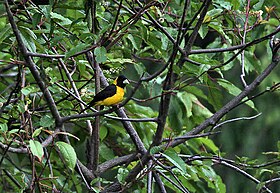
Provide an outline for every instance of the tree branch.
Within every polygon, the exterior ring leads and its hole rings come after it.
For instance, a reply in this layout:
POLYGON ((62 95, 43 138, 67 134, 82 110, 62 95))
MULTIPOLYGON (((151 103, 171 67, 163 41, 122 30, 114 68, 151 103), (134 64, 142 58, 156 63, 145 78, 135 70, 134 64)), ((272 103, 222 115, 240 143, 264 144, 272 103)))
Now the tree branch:
POLYGON ((167 193, 166 188, 165 190, 164 184, 157 173, 154 171, 153 172, 153 176, 159 188, 161 193, 167 193))
MULTIPOLYGON (((238 105, 242 100, 243 99, 248 96, 248 94, 252 92, 272 71, 278 64, 280 60, 280 57, 274 54, 271 64, 247 87, 238 95, 230 101, 212 116, 204 121, 204 122, 190 131, 183 135, 185 137, 198 134, 209 126, 211 125, 215 125, 221 118, 238 105)), ((170 145, 174 147, 186 141, 186 139, 181 139, 179 140, 173 141, 170 145)))

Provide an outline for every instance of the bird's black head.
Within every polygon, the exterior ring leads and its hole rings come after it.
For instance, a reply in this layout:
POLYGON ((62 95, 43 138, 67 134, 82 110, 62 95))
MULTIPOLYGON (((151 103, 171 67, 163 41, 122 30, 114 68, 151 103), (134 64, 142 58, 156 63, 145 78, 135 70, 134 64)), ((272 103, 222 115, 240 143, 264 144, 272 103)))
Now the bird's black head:
POLYGON ((120 87, 123 88, 125 88, 126 84, 129 84, 129 80, 123 75, 119 75, 121 76, 118 76, 114 82, 114 84, 115 84, 120 87))

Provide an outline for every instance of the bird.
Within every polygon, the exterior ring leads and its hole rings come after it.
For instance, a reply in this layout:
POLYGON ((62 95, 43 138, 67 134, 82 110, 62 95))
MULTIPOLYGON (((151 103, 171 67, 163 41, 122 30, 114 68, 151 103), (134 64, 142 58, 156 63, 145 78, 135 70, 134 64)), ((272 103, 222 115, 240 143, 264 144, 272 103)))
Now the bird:
POLYGON ((103 108, 103 106, 111 106, 116 105, 122 101, 125 93, 124 89, 127 84, 129 84, 129 80, 123 75, 119 75, 114 81, 113 84, 111 84, 99 92, 94 96, 92 101, 88 104, 88 107, 81 111, 81 113, 91 107, 100 106, 103 108))

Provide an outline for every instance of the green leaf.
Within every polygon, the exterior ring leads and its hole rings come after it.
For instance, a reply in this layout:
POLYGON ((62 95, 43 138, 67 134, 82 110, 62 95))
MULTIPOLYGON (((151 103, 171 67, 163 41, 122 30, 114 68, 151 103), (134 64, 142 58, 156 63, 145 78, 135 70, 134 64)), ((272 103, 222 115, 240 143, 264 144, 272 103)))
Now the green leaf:
MULTIPOLYGON (((229 2, 222 0, 213 0, 213 4, 218 7, 221 8, 228 9, 226 10, 231 10, 231 6, 230 2, 229 2)), ((234 0, 235 1, 239 2, 240 1, 234 0)))
POLYGON ((169 43, 169 39, 164 35, 162 35, 161 38, 162 45, 161 46, 162 50, 167 50, 169 43))
POLYGON ((275 172, 274 171, 269 169, 263 168, 264 169, 260 169, 259 174, 259 175, 263 175, 265 173, 269 173, 269 175, 271 175, 275 172))
POLYGON ((197 171, 198 172, 195 166, 190 165, 186 165, 186 171, 190 176, 191 179, 195 181, 199 181, 200 180, 197 175, 197 171))
MULTIPOLYGON (((224 79, 218 79, 217 83, 228 91, 231 95, 236 96, 241 93, 241 90, 233 84, 230 82, 224 79)), ((252 101, 248 101, 244 104, 246 104, 253 109, 256 110, 254 103, 252 101)), ((247 96, 246 98, 243 99, 246 100, 247 96)))
POLYGON ((42 130, 42 128, 38 128, 40 129, 37 129, 33 132, 32 137, 33 138, 37 137, 39 134, 40 136, 40 134, 42 130))
POLYGON ((256 188, 258 191, 256 192, 261 192, 261 189, 267 184, 265 182, 261 182, 257 184, 256 188))
POLYGON ((85 75, 88 73, 87 70, 86 65, 87 65, 84 60, 79 60, 79 62, 77 64, 78 69, 80 73, 80 74, 85 75))
POLYGON ((26 96, 30 94, 31 93, 36 93, 39 89, 33 86, 29 85, 30 86, 27 86, 21 89, 21 93, 26 96))
POLYGON ((37 39, 37 36, 29 29, 25 27, 21 27, 23 26, 19 27, 20 31, 20 35, 22 39, 25 46, 26 46, 28 50, 32 52, 36 52, 36 47, 34 41, 35 40, 37 39))
POLYGON ((204 24, 205 25, 203 25, 200 27, 198 32, 201 38, 204 39, 206 36, 208 32, 208 26, 204 24))
POLYGON ((138 38, 133 38, 135 37, 131 34, 130 34, 127 36, 130 41, 131 42, 134 49, 139 50, 141 42, 142 41, 136 41, 140 39, 138 38))
POLYGON ((108 60, 112 63, 118 63, 123 64, 127 63, 132 64, 136 64, 132 59, 126 58, 116 58, 114 59, 110 59, 108 60))
MULTIPOLYGON (((268 24, 275 27, 279 26, 279 22, 280 23, 278 19, 272 18, 271 17, 268 21, 264 20, 263 19, 262 24, 268 24)), ((1 44, 1 40, 0 42, 1 44)))
POLYGON ((215 182, 217 175, 215 172, 211 167, 204 164, 199 170, 198 175, 206 181, 208 185, 208 187, 215 189, 215 182))
POLYGON ((192 98, 191 96, 191 99, 193 103, 192 108, 193 106, 192 111, 193 115, 195 115, 195 116, 198 120, 197 119, 197 123, 201 123, 205 118, 208 118, 214 114, 206 107, 201 103, 197 97, 193 96, 192 98))
POLYGON ((37 26, 41 21, 42 15, 41 13, 40 13, 35 13, 32 18, 32 25, 35 30, 37 26))
MULTIPOLYGON (((256 1, 257 3, 253 5, 254 10, 261 10, 265 0, 258 0, 256 1)), ((250 4, 250 6, 251 6, 251 5, 250 4)))
POLYGON ((176 150, 171 149, 168 149, 161 154, 166 158, 175 166, 183 173, 186 173, 186 165, 185 163, 178 155, 175 151, 176 150))
POLYGON ((42 144, 39 142, 34 140, 30 140, 29 143, 30 149, 33 155, 37 157, 39 159, 40 163, 42 159, 44 154, 42 144))
POLYGON ((209 92, 207 98, 208 102, 213 106, 216 111, 220 109, 223 105, 222 101, 223 101, 224 96, 223 95, 220 91, 220 90, 217 86, 216 82, 214 82, 208 78, 207 83, 209 92))
POLYGON ((218 79, 217 83, 228 91, 231 95, 236 96, 241 93, 241 90, 233 84, 230 82, 224 79, 218 79))
POLYGON ((106 61, 107 59, 106 52, 107 54, 106 48, 104 47, 96 47, 98 48, 94 49, 94 52, 95 58, 97 62, 98 63, 102 63, 106 61))
POLYGON ((150 154, 153 155, 160 152, 162 149, 160 146, 153 146, 150 150, 150 154))
POLYGON ((211 27, 212 28, 221 34, 228 42, 229 40, 229 43, 232 43, 232 39, 230 38, 229 37, 224 31, 224 30, 219 22, 214 22, 214 21, 210 23, 209 22, 208 27, 211 27))
POLYGON ((5 28, 1 29, 0 34, 0 43, 1 43, 11 34, 12 30, 10 26, 11 25, 6 25, 5 28))
MULTIPOLYGON (((157 37, 156 33, 150 33, 149 37, 148 38, 148 43, 152 46, 153 46, 155 50, 160 51, 162 47, 162 43, 160 39, 157 37)), ((161 32, 160 35, 162 35, 161 32)))
POLYGON ((192 104, 191 95, 193 95, 186 92, 181 92, 176 95, 180 98, 184 105, 186 110, 186 115, 188 118, 192 116, 192 108, 193 102, 192 104))
POLYGON ((73 171, 75 167, 77 161, 77 157, 76 153, 74 149, 71 145, 61 141, 57 141, 59 142, 56 142, 56 144, 62 155, 68 167, 73 171))
POLYGON ((125 180, 129 172, 128 170, 123 168, 119 168, 118 171, 117 177, 118 181, 122 184, 125 184, 125 180))
POLYGON ((36 35, 33 31, 26 27, 20 26, 21 33, 22 32, 23 32, 29 35, 30 38, 34 40, 37 40, 37 36, 36 35))
POLYGON ((99 148, 100 149, 99 153, 100 151, 100 156, 106 160, 110 160, 114 158, 115 156, 113 150, 109 148, 105 145, 102 143, 99 148))
POLYGON ((222 193, 226 193, 226 187, 222 180, 220 176, 217 175, 216 178, 215 182, 215 186, 217 191, 216 192, 222 193))
POLYGON ((83 51, 84 50, 90 46, 87 44, 82 43, 78 45, 73 47, 74 48, 71 48, 67 53, 66 51, 65 58, 67 59, 79 52, 83 51))
POLYGON ((223 11, 223 9, 219 8, 217 9, 213 9, 207 12, 207 15, 212 16, 210 17, 215 17, 220 15, 223 11))
POLYGON ((138 75, 142 75, 145 70, 144 64, 143 66, 141 63, 137 63, 133 66, 138 74, 138 75))
POLYGON ((20 100, 22 101, 20 101, 16 104, 17 110, 21 113, 25 112, 25 105, 24 101, 20 100))
POLYGON ((219 151, 219 149, 214 143, 211 139, 207 138, 197 138, 197 140, 198 140, 206 146, 212 151, 215 153, 218 153, 219 151))
POLYGON ((74 107, 73 103, 72 102, 67 100, 68 101, 64 101, 60 103, 59 102, 59 106, 63 108, 64 109, 73 109, 74 107))
POLYGON ((103 141, 107 135, 108 133, 108 129, 105 127, 101 127, 99 137, 100 137, 100 141, 103 141))
POLYGON ((54 120, 50 115, 46 115, 42 117, 41 116, 40 122, 40 126, 45 127, 49 127, 53 125, 55 121, 54 120))
POLYGON ((8 131, 8 127, 6 123, 1 123, 0 126, 0 132, 2 133, 6 133, 8 131))
POLYGON ((57 13, 51 12, 50 15, 52 19, 58 22, 60 22, 61 25, 69 25, 73 22, 71 20, 57 13))

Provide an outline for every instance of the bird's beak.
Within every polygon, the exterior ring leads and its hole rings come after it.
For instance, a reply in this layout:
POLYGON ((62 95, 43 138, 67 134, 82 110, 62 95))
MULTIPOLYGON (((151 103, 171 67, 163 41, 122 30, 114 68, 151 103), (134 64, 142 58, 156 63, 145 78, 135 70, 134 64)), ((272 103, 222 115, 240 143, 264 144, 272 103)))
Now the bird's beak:
POLYGON ((130 83, 128 79, 126 79, 122 82, 125 84, 129 84, 130 83))

